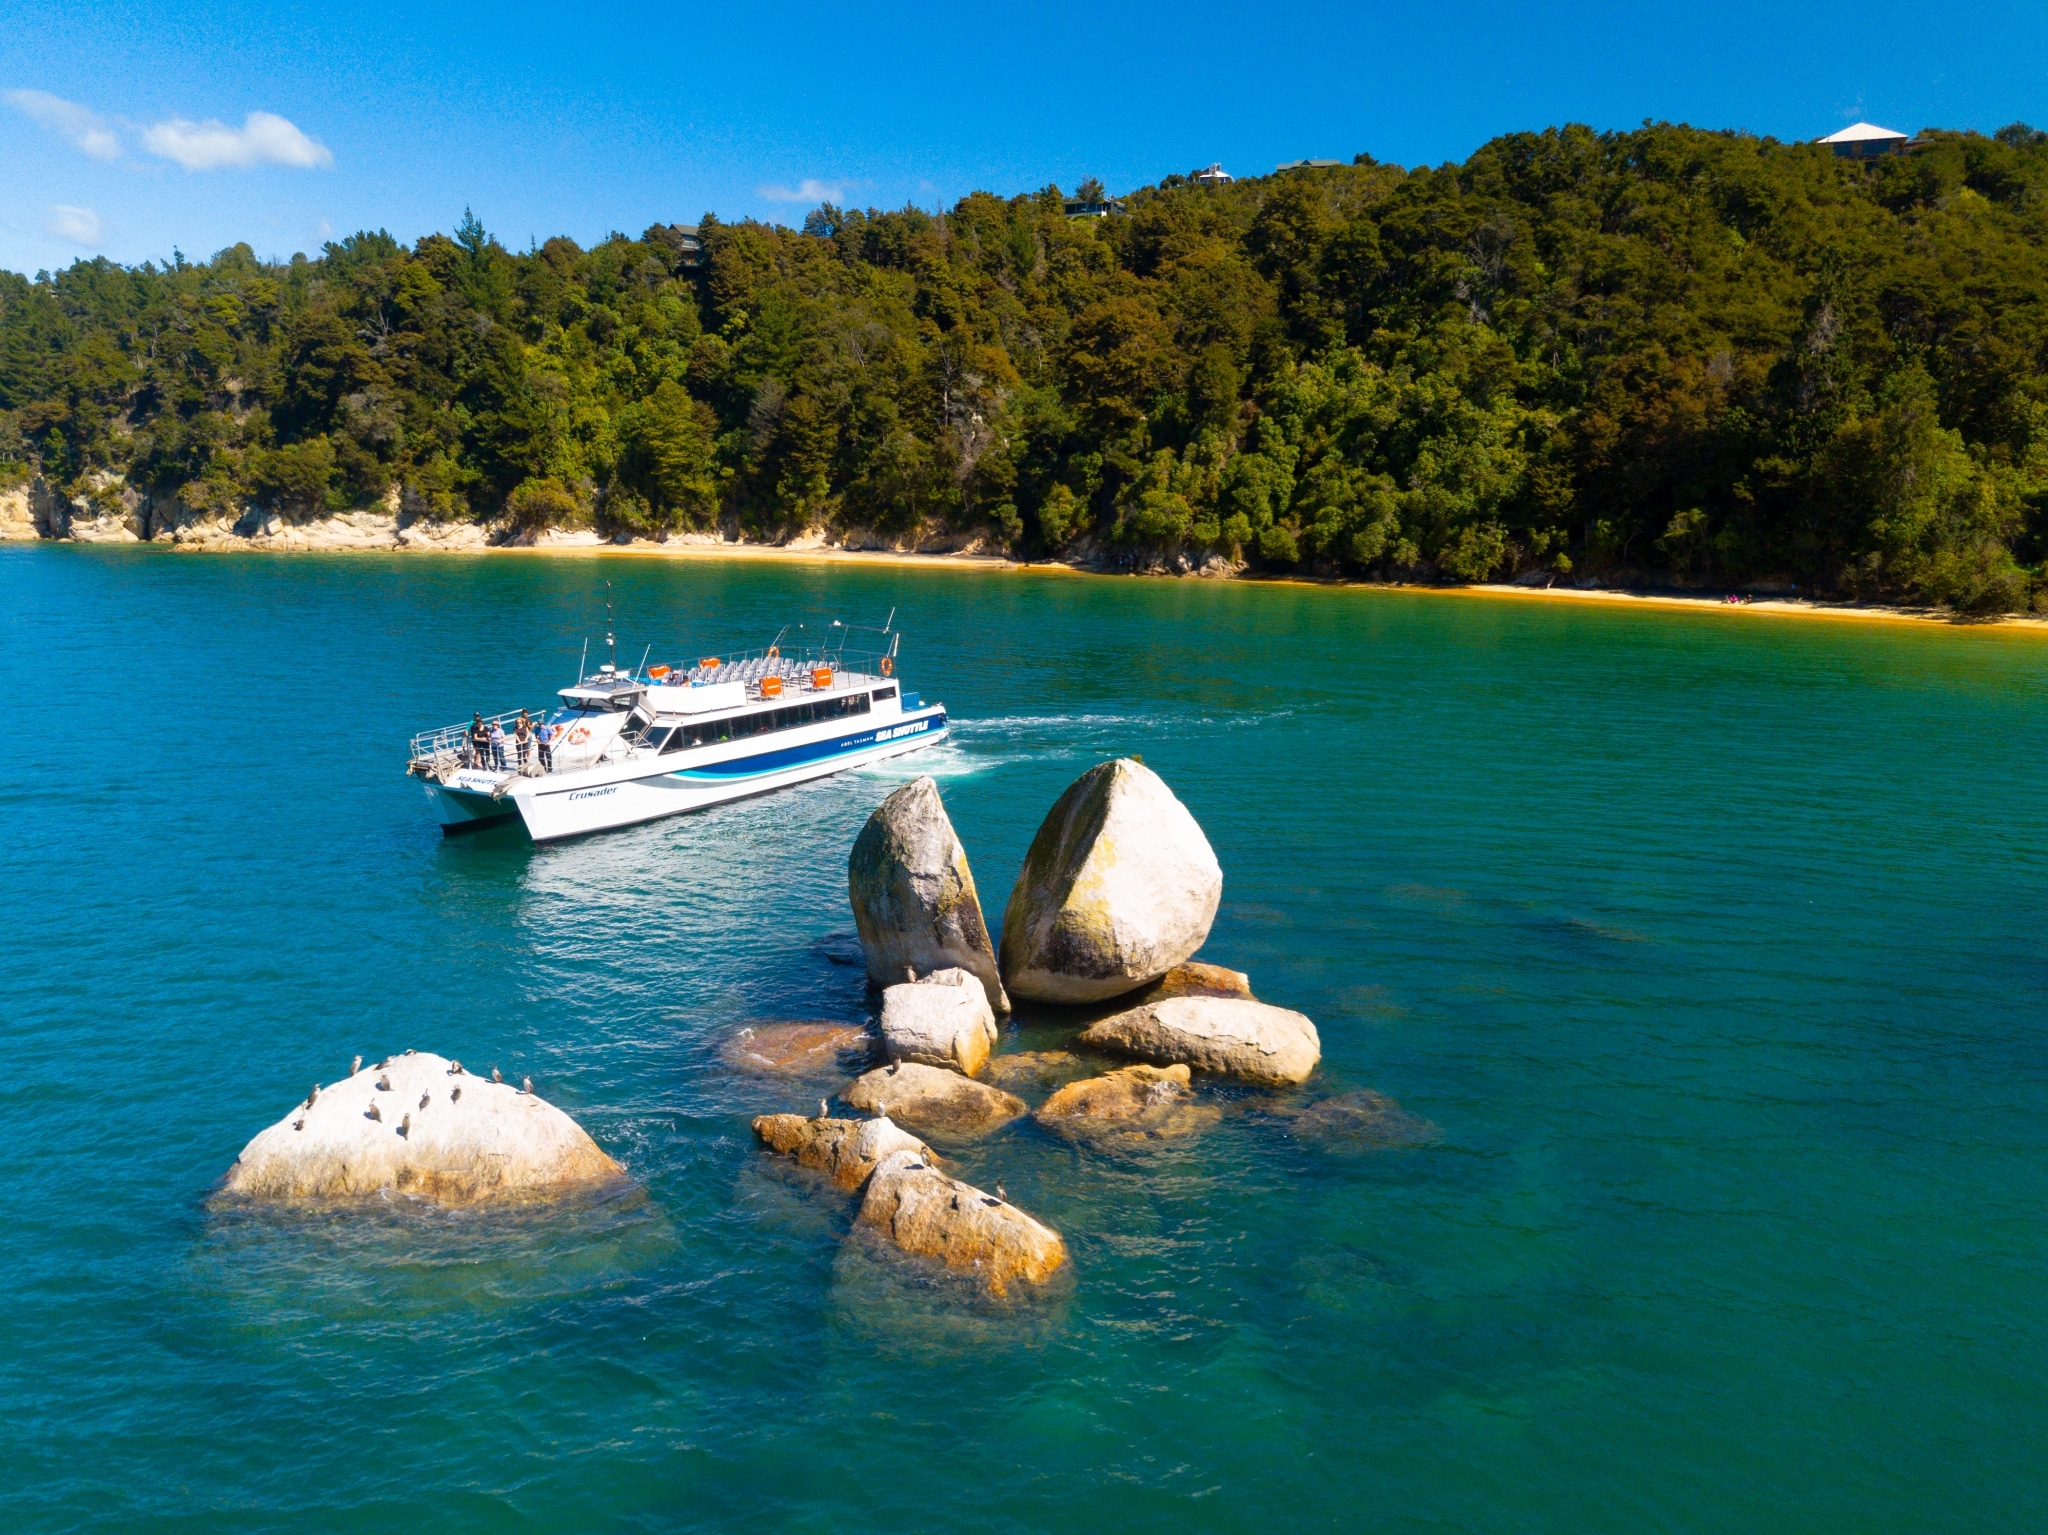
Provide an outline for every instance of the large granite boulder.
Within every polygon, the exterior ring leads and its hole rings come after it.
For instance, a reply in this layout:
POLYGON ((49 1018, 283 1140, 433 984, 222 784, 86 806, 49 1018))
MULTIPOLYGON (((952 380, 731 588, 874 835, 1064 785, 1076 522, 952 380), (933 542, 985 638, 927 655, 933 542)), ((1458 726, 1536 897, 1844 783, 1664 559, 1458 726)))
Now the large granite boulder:
POLYGON ((1122 995, 1158 978, 1190 957, 1206 939, 1220 900, 1222 877, 1215 855, 1196 821, 1156 774, 1132 759, 1118 759, 1084 773, 1058 800, 1033 839, 1010 896, 1003 923, 1000 967, 1013 994, 1037 1001, 1080 1005, 1122 995))
POLYGON ((1010 1011, 968 860, 930 777, 922 775, 891 794, 870 817, 855 842, 849 860, 849 895, 871 981, 880 986, 900 981, 907 970, 919 973, 958 966, 981 979, 992 1007, 1001 1014, 1010 1011))
POLYGON ((1189 996, 1140 1005, 1096 1022, 1078 1038, 1081 1044, 1139 1058, 1157 1064, 1184 1064, 1199 1070, 1266 1084, 1295 1084, 1307 1079, 1320 1060, 1320 1040, 1313 1023, 1300 1013, 1244 999, 1189 996))
POLYGON ((223 1180, 221 1193, 270 1200, 323 1199, 395 1191, 449 1204, 556 1192, 621 1176, 623 1171, 568 1115, 520 1087, 486 1080, 435 1054, 410 1052, 358 1070, 344 1081, 316 1089, 309 1099, 249 1142, 223 1180))
POLYGON ((915 982, 889 986, 884 990, 879 1025, 884 1053, 891 1060, 952 1068, 971 1077, 980 1071, 999 1037, 989 999, 979 978, 963 969, 949 967, 915 982))
POLYGON ((725 1044, 720 1053, 726 1064, 740 1070, 765 1075, 817 1076, 854 1067, 871 1056, 874 1042, 866 1030, 854 1025, 824 1021, 763 1024, 740 1028, 725 1044))
POLYGON ((1222 1116, 1217 1107, 1193 1103, 1188 1066, 1178 1064, 1160 1068, 1138 1064, 1060 1087, 1033 1116, 1045 1127, 1068 1138, 1087 1141, 1160 1139, 1191 1133, 1216 1122, 1222 1116))
POLYGON ((889 1155, 872 1174, 857 1219, 908 1253, 943 1263, 948 1270, 973 1278, 994 1296, 1005 1296, 1013 1283, 1043 1284, 1065 1266, 1068 1254, 1060 1235, 1000 1198, 939 1172, 927 1155, 905 1150, 889 1155))
POLYGON ((858 1192, 881 1161, 895 1152, 907 1150, 931 1159, 929 1148, 885 1117, 859 1121, 807 1117, 787 1113, 758 1116, 751 1124, 756 1137, 772 1151, 793 1157, 799 1164, 825 1173, 836 1186, 848 1192, 858 1192))
POLYGON ((902 1063, 872 1070, 852 1083, 841 1096, 847 1104, 866 1113, 885 1116, 925 1133, 965 1137, 983 1134, 1028 1112, 1028 1105, 1013 1095, 945 1069, 917 1063, 902 1063))

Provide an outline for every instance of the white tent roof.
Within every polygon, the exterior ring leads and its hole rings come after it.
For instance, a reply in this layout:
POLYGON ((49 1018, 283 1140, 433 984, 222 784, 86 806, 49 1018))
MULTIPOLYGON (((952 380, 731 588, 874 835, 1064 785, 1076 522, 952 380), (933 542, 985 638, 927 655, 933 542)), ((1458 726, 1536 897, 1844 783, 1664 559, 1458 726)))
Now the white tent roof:
POLYGON ((1866 122, 1859 122, 1816 141, 1821 144, 1834 144, 1886 140, 1907 140, 1910 135, 1885 128, 1866 122))

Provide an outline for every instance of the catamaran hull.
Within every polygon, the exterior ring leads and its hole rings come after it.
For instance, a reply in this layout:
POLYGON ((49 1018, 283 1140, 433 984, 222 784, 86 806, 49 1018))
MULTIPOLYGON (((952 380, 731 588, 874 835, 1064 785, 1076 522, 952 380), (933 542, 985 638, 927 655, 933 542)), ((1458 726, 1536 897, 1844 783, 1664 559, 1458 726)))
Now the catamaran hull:
POLYGON ((546 842, 655 820, 773 791, 919 750, 946 738, 950 730, 944 712, 934 712, 884 721, 854 734, 794 743, 665 772, 628 776, 603 768, 542 778, 518 779, 498 798, 487 788, 451 784, 427 784, 445 835, 518 818, 534 841, 546 842))

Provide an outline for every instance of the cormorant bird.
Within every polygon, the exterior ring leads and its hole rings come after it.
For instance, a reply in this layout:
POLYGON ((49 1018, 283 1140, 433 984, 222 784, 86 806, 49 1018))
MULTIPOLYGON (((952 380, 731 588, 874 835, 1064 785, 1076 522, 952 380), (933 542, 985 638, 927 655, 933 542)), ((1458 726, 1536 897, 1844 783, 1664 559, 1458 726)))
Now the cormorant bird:
POLYGON ((451 1102, 459 1101, 462 1090, 458 1085, 451 1092, 451 1102))
POLYGON ((358 1054, 353 1057, 350 1074, 352 1076, 360 1071, 363 1057, 358 1054))
POLYGON ((320 1091, 320 1084, 316 1082, 313 1086, 306 1101, 305 1099, 304 1107, 309 1109, 316 1101, 320 1091))
POLYGON ((823 1120, 829 1117, 828 1101, 824 1098, 819 1099, 819 1112, 818 1119, 823 1120))
POLYGON ((533 1090, 530 1076, 522 1078, 522 1086, 520 1090, 523 1095, 532 1095, 533 1090))
POLYGON ((463 1069, 459 1060, 452 1060, 450 1064, 449 1075, 459 1075, 463 1074, 463 1069))
POLYGON ((381 1121, 381 1113, 379 1108, 374 1099, 366 1112, 365 1117, 373 1121, 381 1121))
POLYGON ((377 1090, 382 1091, 391 1091, 391 1085, 387 1074, 381 1077, 375 1085, 377 1090))
POLYGON ((429 1092, 423 1091, 422 1096, 419 1102, 419 1107, 422 1111, 429 1105, 430 1097, 429 1092))
POLYGON ((304 1120, 302 1118, 294 1121, 293 1125, 294 1131, 302 1131, 304 1126, 304 1120))
POLYGON ((996 1186, 996 1193, 999 1200, 1006 1204, 1008 1203, 1006 1193, 1002 1184, 999 1181, 996 1186))
POLYGON ((495 1065, 492 1069, 491 1079, 494 1084, 502 1084, 502 1074, 495 1065))
POLYGON ((410 1122, 410 1115, 406 1114, 403 1118, 397 1132, 402 1136, 409 1136, 410 1122))

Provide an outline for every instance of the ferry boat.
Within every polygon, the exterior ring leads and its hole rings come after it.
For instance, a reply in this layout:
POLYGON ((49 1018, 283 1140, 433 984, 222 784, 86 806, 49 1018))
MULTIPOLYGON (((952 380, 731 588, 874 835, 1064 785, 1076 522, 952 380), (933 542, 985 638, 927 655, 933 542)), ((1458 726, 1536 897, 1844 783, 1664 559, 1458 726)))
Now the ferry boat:
POLYGON ((703 658, 688 666, 647 665, 623 672, 613 661, 559 692, 560 706, 544 714, 553 740, 520 746, 515 731, 522 713, 538 728, 543 713, 513 710, 482 719, 502 731, 503 745, 477 745, 474 721, 421 733, 412 739, 408 772, 422 781, 445 835, 518 820, 536 842, 552 841, 697 810, 923 749, 949 734, 945 707, 904 691, 895 673, 900 636, 885 626, 875 653, 849 655, 846 644, 857 631, 836 622, 818 647, 784 646, 788 629, 761 650, 703 658))

